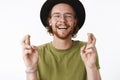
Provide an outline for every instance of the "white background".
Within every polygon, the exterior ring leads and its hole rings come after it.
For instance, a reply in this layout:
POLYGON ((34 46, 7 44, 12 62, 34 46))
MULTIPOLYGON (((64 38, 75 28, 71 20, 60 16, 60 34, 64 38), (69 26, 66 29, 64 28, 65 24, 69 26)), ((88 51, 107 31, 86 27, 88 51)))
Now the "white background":
MULTIPOLYGON (((27 34, 31 34, 31 43, 35 45, 39 45, 48 42, 52 40, 52 38, 46 31, 46 30, 41 23, 39 17, 41 6, 45 0, 0 0, 0 80, 25 80, 25 66, 22 58, 21 41, 23 37, 27 34)), ((100 68, 101 75, 103 80, 120 80, 120 46, 119 48, 120 42, 120 35, 119 37, 120 31, 119 32, 120 22, 120 0, 81 0, 83 3, 86 9, 86 20, 84 25, 80 31, 79 30, 78 36, 74 39, 87 41, 87 32, 91 32, 95 35, 97 39, 97 43, 96 44, 98 52, 101 69, 100 68)))

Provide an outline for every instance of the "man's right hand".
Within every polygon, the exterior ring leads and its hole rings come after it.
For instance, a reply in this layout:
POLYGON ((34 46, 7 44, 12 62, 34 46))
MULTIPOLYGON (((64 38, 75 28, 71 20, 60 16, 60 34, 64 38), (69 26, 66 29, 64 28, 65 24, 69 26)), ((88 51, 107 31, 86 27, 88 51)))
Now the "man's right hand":
POLYGON ((26 66, 26 71, 31 72, 32 72, 36 70, 37 70, 38 58, 38 50, 36 46, 31 45, 30 40, 30 35, 26 35, 23 39, 22 42, 23 56, 24 61, 26 66))

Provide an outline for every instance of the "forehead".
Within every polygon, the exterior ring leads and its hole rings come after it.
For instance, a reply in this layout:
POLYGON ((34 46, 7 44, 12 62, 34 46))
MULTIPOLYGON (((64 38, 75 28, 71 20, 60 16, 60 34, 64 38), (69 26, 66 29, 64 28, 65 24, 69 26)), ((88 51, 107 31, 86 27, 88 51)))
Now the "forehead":
POLYGON ((56 4, 53 8, 52 7, 51 14, 54 13, 60 13, 62 14, 66 13, 70 13, 75 14, 75 12, 73 8, 69 5, 65 3, 58 3, 60 4, 56 4))

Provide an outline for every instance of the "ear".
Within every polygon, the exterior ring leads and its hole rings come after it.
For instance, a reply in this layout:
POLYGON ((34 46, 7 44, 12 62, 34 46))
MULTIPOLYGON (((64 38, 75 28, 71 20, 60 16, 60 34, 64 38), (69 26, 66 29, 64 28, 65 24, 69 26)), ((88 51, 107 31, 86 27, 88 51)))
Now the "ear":
POLYGON ((51 18, 48 18, 48 19, 49 26, 53 25, 51 23, 51 18))
POLYGON ((75 18, 74 25, 76 26, 78 24, 78 20, 76 19, 75 18))

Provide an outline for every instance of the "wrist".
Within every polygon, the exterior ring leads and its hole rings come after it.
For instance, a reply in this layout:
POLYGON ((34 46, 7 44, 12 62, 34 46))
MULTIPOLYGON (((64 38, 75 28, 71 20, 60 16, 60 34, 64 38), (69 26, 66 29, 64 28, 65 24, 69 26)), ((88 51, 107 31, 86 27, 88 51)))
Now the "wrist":
POLYGON ((87 72, 88 71, 92 71, 92 72, 97 70, 97 67, 86 67, 87 72))
POLYGON ((93 69, 97 68, 95 64, 91 64, 89 65, 85 65, 86 69, 93 69))
POLYGON ((28 68, 24 71, 27 73, 36 73, 38 69, 37 68, 37 67, 33 68, 28 68))
POLYGON ((28 70, 24 71, 27 73, 36 73, 37 71, 37 69, 33 70, 28 70))

